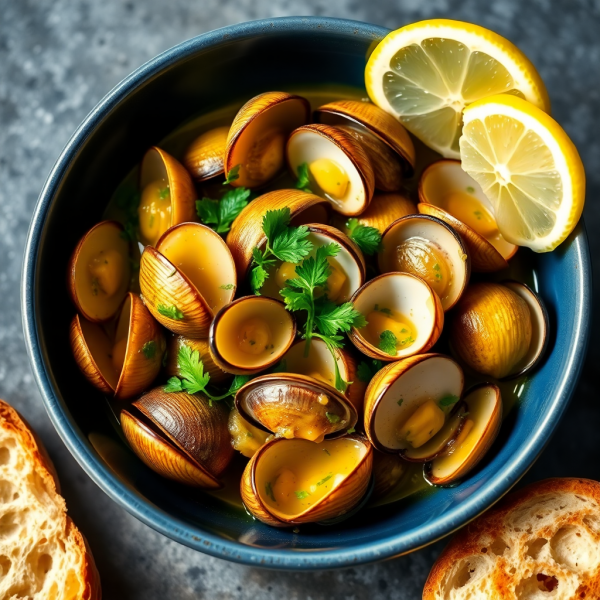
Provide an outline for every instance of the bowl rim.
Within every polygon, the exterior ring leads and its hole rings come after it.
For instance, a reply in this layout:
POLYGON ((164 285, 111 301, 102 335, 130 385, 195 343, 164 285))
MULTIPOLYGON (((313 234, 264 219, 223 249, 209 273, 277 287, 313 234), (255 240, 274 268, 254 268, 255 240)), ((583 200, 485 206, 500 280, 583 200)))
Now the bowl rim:
POLYGON ((579 261, 578 280, 582 300, 576 315, 576 327, 573 332, 574 343, 568 353, 567 368, 560 375, 555 396, 541 424, 528 441, 495 476, 494 480, 476 490, 457 506, 417 530, 401 531, 378 542, 366 542, 343 548, 308 551, 296 551, 260 548, 225 539, 173 516, 144 499, 141 494, 117 479, 110 467, 98 457, 69 413, 65 404, 54 391, 51 377, 46 367, 38 336, 35 294, 36 268, 47 213, 64 176, 86 139, 102 121, 131 91, 177 62, 205 49, 246 39, 289 31, 300 34, 318 31, 341 35, 354 34, 376 41, 390 32, 387 28, 357 21, 322 17, 280 17, 246 22, 221 28, 187 40, 158 55, 135 70, 112 89, 92 110, 68 141, 45 182, 34 210, 25 247, 21 286, 21 304, 24 336, 30 363, 48 415, 63 442, 86 473, 109 497, 142 522, 175 541, 210 555, 246 565, 276 569, 310 570, 348 567, 402 555, 424 547, 455 531, 489 508, 513 487, 532 465, 545 447, 568 405, 581 372, 588 342, 591 299, 591 264, 583 220, 573 245, 579 261))

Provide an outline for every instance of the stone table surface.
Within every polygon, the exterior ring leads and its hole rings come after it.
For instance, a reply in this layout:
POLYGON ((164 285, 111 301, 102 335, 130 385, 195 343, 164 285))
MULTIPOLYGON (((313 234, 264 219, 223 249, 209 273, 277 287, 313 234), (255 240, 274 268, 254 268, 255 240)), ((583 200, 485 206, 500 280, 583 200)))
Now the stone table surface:
MULTIPOLYGON (((47 174, 73 131, 101 97, 136 67, 172 45, 209 30, 245 20, 292 15, 326 15, 368 21, 394 28, 423 18, 442 17, 470 20, 500 32, 522 48, 539 70, 548 87, 555 116, 577 144, 587 169, 588 189, 585 216, 593 257, 600 251, 600 207, 597 203, 600 191, 600 1, 596 0, 491 0, 366 0, 200 0, 137 0, 0 0, 0 307, 0 396, 14 404, 39 432, 57 466, 70 513, 90 541, 101 574, 105 598, 157 600, 166 598, 341 599, 401 600, 419 598, 430 567, 443 546, 443 541, 408 556, 383 563, 334 572, 304 573, 270 572, 233 564, 197 553, 164 537, 130 516, 96 487, 63 446, 46 415, 29 366, 21 330, 19 287, 23 250, 30 217, 47 174)), ((596 377, 600 351, 595 342, 599 320, 594 319, 590 350, 581 381, 568 412, 544 454, 524 479, 528 482, 550 476, 584 476, 600 479, 599 443, 600 407, 596 377)))

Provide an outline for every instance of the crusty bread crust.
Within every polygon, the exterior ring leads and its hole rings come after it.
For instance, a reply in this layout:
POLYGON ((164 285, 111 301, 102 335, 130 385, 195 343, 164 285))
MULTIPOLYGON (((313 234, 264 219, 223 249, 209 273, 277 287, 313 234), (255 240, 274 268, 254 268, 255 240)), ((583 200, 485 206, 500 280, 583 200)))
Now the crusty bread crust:
POLYGON ((600 483, 591 480, 572 478, 556 478, 535 483, 509 495, 494 508, 478 518, 455 535, 433 566, 423 592, 423 600, 468 600, 501 599, 536 600, 546 598, 565 600, 600 599, 600 483))
POLYGON ((59 483, 54 466, 40 440, 19 413, 0 399, 0 438, 7 446, 0 444, 0 450, 4 451, 0 482, 4 487, 0 507, 0 598, 25 597, 34 599, 51 598, 55 600, 101 600, 100 578, 88 545, 84 537, 67 514, 65 502, 59 492, 59 483), (34 512, 50 523, 44 531, 33 531, 35 527, 28 526, 29 515, 34 512), (39 498, 39 502, 30 502, 24 506, 19 505, 23 490, 33 489, 39 498), (68 573, 56 573, 62 566, 68 566, 68 573), (6 535, 2 535, 2 523, 7 523, 6 535), (13 469, 16 462, 20 470, 13 469))

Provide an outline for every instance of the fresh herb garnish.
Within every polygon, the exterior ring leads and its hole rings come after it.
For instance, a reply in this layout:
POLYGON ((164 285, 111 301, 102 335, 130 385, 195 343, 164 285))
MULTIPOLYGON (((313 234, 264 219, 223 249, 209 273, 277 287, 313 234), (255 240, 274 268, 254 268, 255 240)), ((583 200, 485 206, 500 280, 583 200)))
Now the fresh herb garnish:
POLYGON ((350 218, 346 224, 349 232, 349 236, 359 247, 364 254, 368 255, 372 255, 379 251, 381 247, 381 234, 378 229, 361 224, 356 218, 350 218))
POLYGON ((397 350, 397 339, 394 333, 389 330, 384 330, 380 335, 379 349, 391 356, 396 356, 397 350))
POLYGON ((305 162, 299 165, 297 170, 298 178, 296 184, 296 188, 304 191, 308 193, 312 193, 310 187, 309 170, 308 163, 305 162))
POLYGON ((372 360, 369 362, 361 361, 358 366, 357 371, 357 375, 359 379, 364 382, 369 382, 373 377, 383 366, 382 361, 376 360, 372 360))
POLYGON ((219 286, 221 288, 219 289, 230 290, 234 289, 235 285, 230 283, 231 284, 226 284, 219 286))
POLYGON ((271 372, 274 373, 283 373, 287 372, 287 363, 286 359, 283 359, 277 363, 272 369, 271 372))
POLYGON ((144 355, 146 359, 153 359, 156 353, 156 343, 153 339, 143 344, 141 351, 144 355))
POLYGON ((347 434, 351 434, 355 432, 357 430, 353 427, 351 428, 349 428, 346 432, 347 434))
POLYGON ((315 485, 320 486, 324 484, 328 481, 334 476, 332 475, 334 474, 330 473, 321 480, 315 485))
POLYGON ((160 189, 158 193, 159 197, 159 199, 165 199, 169 197, 170 193, 169 185, 168 185, 164 188, 160 189))
POLYGON ((329 422, 333 424, 335 424, 339 422, 341 417, 333 413, 326 412, 326 416, 329 422))
POLYGON ((258 247, 253 249, 253 262, 254 266, 251 272, 250 283, 255 294, 259 294, 262 286, 268 277, 268 269, 276 265, 276 259, 286 262, 297 263, 307 256, 312 249, 312 245, 307 239, 309 232, 306 226, 294 227, 290 226, 291 215, 289 207, 278 210, 269 211, 263 216, 262 228, 267 240, 265 248, 261 251, 258 247))
POLYGON ((450 394, 445 396, 439 400, 438 405, 441 407, 448 407, 453 405, 457 402, 459 401, 459 397, 455 395, 450 394))
POLYGON ((224 185, 230 184, 231 183, 239 178, 239 173, 241 165, 239 164, 230 169, 223 184, 224 185))
POLYGON ((397 401, 398 406, 402 406, 404 400, 405 399, 401 398, 397 401))
POLYGON ((229 231, 232 223, 239 214, 248 204, 251 191, 243 187, 239 187, 226 192, 220 200, 205 198, 196 201, 196 211, 202 223, 209 226, 218 233, 225 233, 229 231))
POLYGON ((375 311, 380 312, 387 315, 388 316, 392 316, 392 312, 391 309, 384 307, 380 308, 378 304, 375 304, 374 309, 375 311))
POLYGON ((265 486, 267 496, 270 497, 274 502, 275 500, 274 494, 273 492, 271 482, 267 482, 265 486))
POLYGON ((469 185, 466 189, 467 192, 470 193, 474 193, 475 191, 474 187, 470 186, 469 185))
POLYGON ((175 305, 167 306, 163 304, 158 304, 157 309, 158 313, 168 318, 175 320, 184 320, 184 313, 180 310, 175 305))
POLYGON ((307 498, 309 495, 309 493, 303 490, 298 490, 300 491, 295 491, 295 496, 296 494, 297 499, 301 500, 307 498))

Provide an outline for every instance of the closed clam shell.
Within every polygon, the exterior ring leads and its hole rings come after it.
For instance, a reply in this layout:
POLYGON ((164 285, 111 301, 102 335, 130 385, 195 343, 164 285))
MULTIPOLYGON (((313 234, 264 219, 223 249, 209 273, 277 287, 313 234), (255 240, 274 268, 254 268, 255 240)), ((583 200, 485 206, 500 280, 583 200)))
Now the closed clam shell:
POLYGON ((373 450, 373 472, 374 484, 373 499, 380 499, 384 497, 397 486, 407 470, 408 465, 400 455, 385 453, 373 450))
POLYGON ((520 366, 527 355, 531 346, 533 331, 531 313, 526 301, 513 291, 504 285, 486 282, 474 284, 469 287, 453 311, 449 327, 450 341, 453 351, 462 362, 474 371, 499 379, 506 377, 521 371, 520 366))
POLYGON ((236 115, 229 131, 224 156, 224 166, 226 174, 239 165, 238 177, 230 183, 236 187, 256 188, 265 184, 283 168, 285 163, 284 149, 287 138, 292 130, 308 122, 310 113, 310 106, 306 98, 285 92, 274 91, 260 94, 246 102, 236 115))
POLYGON ((330 385, 307 376, 290 373, 275 373, 260 376, 250 381, 237 392, 235 400, 236 407, 242 416, 252 424, 259 427, 285 437, 293 437, 315 440, 338 437, 357 424, 357 411, 343 394, 330 385))
POLYGON ((228 411, 222 403, 214 402, 211 406, 208 398, 203 393, 191 394, 184 392, 166 393, 162 387, 156 387, 140 397, 133 405, 162 432, 169 441, 215 477, 219 477, 234 456, 227 425, 228 411))
POLYGON ((295 189, 284 189, 266 193, 257 198, 247 205, 233 222, 226 239, 229 248, 234 259, 236 268, 240 278, 244 277, 247 272, 252 261, 252 252, 254 248, 264 246, 266 239, 262 227, 263 216, 269 211, 289 208, 293 225, 318 222, 314 217, 320 215, 323 220, 328 220, 328 214, 324 207, 327 203, 324 198, 295 189), (311 221, 301 220, 304 213, 310 213, 311 221))
POLYGON ((372 447, 363 436, 353 434, 339 439, 322 442, 318 444, 304 440, 276 438, 262 446, 253 456, 245 468, 240 487, 242 499, 246 507, 255 518, 273 527, 287 527, 297 524, 319 522, 338 517, 348 512, 357 505, 364 496, 368 488, 372 473, 373 453, 372 447), (278 506, 271 487, 266 485, 265 479, 270 480, 270 476, 277 472, 277 466, 287 454, 304 454, 305 463, 311 466, 317 474, 319 466, 315 467, 318 460, 325 463, 328 458, 322 449, 328 450, 329 456, 337 456, 336 447, 342 444, 353 447, 354 451, 353 462, 343 476, 335 477, 335 466, 331 469, 325 468, 317 478, 323 484, 321 488, 314 486, 320 493, 318 499, 298 512, 288 514, 278 506))
POLYGON ((184 166, 195 180, 201 182, 217 176, 224 172, 224 157, 227 139, 230 127, 224 126, 211 129, 203 133, 193 140, 186 150, 182 160, 184 166))
POLYGON ((171 444, 144 421, 125 409, 121 413, 121 426, 127 440, 135 454, 150 468, 160 475, 164 477, 185 485, 209 489, 217 489, 222 486, 214 477, 192 459, 171 444))
POLYGON ((174 334, 170 334, 167 341, 167 355, 165 367, 165 374, 169 377, 181 377, 181 373, 178 364, 178 354, 181 347, 188 346, 191 350, 199 352, 199 358, 203 363, 205 372, 209 373, 211 383, 218 384, 224 383, 230 379, 231 375, 225 372, 215 364, 210 353, 208 339, 194 339, 179 335, 174 334))
POLYGON ((492 384, 481 384, 468 391, 464 398, 468 411, 465 423, 461 432, 454 442, 449 452, 426 465, 424 472, 426 478, 432 485, 450 485, 463 478, 476 466, 490 449, 499 432, 502 420, 502 401, 499 388, 492 384))

